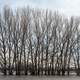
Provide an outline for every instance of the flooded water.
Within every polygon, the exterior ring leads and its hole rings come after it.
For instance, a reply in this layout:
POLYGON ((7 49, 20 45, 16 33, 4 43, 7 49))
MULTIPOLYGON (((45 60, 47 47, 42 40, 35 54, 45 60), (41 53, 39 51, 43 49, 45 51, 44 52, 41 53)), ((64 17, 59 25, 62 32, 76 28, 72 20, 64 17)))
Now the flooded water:
POLYGON ((76 76, 59 76, 61 77, 57 76, 0 76, 0 80, 80 80, 80 77, 76 76))

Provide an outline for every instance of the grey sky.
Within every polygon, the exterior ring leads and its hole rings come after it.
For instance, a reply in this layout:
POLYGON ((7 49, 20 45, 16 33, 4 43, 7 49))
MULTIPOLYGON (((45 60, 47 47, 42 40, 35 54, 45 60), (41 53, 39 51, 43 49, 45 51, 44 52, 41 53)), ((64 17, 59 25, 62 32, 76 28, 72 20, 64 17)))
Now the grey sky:
POLYGON ((59 12, 69 16, 73 15, 76 16, 80 16, 80 0, 0 0, 0 8, 2 8, 5 4, 9 5, 13 8, 22 7, 26 7, 24 6, 31 5, 29 6, 34 7, 46 9, 46 8, 49 9, 53 10, 53 11, 57 10, 56 11, 58 10, 59 12))

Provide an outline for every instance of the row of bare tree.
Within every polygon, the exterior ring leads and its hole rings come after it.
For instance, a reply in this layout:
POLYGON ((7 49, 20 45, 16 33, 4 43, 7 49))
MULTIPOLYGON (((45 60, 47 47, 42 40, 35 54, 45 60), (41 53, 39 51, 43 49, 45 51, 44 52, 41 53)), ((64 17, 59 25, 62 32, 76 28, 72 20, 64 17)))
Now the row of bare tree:
POLYGON ((78 76, 80 73, 80 33, 80 20, 79 16, 78 18, 73 17, 69 18, 69 19, 62 15, 58 14, 58 12, 53 13, 53 12, 46 10, 47 11, 43 10, 34 9, 28 8, 30 7, 14 10, 13 10, 6 6, 3 9, 0 13, 0 71, 5 75, 10 74, 8 75, 13 75, 14 73, 17 75, 25 74, 26 75, 30 73, 32 75, 65 75, 66 71, 69 76, 70 72, 70 71, 73 67, 78 76))

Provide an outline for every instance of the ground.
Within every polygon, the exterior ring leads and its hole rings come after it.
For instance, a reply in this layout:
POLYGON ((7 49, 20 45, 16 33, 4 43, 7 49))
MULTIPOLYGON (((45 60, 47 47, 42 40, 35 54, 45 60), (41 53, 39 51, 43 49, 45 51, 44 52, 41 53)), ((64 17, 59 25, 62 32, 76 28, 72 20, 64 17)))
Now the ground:
POLYGON ((80 77, 78 76, 59 76, 61 77, 57 76, 0 76, 0 80, 80 80, 80 77))

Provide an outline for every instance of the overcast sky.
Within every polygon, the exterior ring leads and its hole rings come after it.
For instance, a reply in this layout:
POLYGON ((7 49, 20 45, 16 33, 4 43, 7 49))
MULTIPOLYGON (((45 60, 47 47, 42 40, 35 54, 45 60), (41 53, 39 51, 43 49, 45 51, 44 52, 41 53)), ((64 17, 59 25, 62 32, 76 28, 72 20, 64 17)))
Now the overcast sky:
POLYGON ((36 8, 40 7, 39 8, 47 9, 45 8, 55 11, 59 11, 59 12, 69 16, 80 16, 80 0, 0 0, 0 7, 1 9, 4 5, 8 5, 15 9, 15 8, 20 7, 24 7, 30 5, 32 7, 38 7, 36 8))

